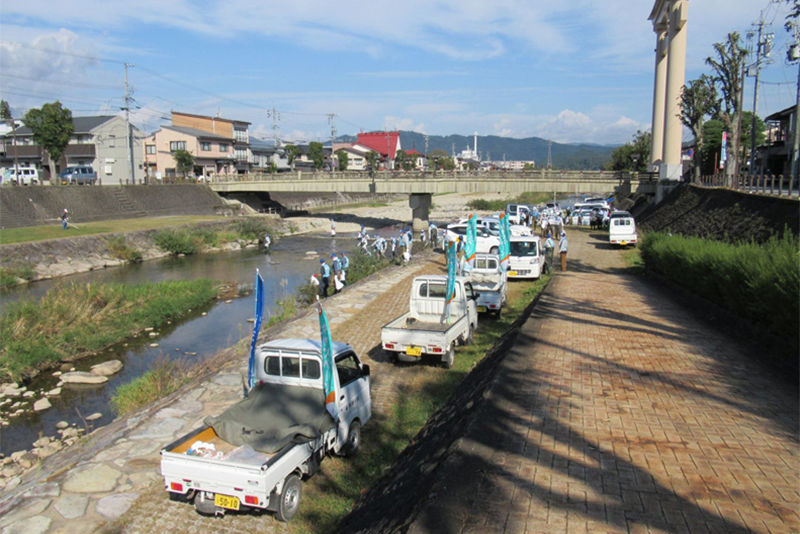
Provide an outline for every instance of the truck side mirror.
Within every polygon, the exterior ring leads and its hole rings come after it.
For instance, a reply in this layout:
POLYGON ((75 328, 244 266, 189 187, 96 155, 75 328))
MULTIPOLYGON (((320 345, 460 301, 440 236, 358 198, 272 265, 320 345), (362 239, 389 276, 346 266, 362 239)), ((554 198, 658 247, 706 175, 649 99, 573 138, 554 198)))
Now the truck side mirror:
POLYGON ((480 294, 481 293, 475 292, 474 292, 471 299, 473 300, 477 300, 479 298, 480 294))
POLYGON ((362 375, 365 376, 370 376, 370 369, 369 365, 365 364, 362 364, 362 375))

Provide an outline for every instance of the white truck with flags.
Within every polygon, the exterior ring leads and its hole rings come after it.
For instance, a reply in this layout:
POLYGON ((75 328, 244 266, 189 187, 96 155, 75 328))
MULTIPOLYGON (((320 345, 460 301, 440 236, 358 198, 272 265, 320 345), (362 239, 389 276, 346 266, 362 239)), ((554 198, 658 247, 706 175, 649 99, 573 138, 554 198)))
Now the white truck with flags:
POLYGON ((447 369, 452 368, 455 360, 455 346, 459 344, 466 345, 472 343, 473 334, 478 324, 476 301, 479 295, 475 293, 468 279, 456 276, 456 263, 455 244, 451 242, 447 244, 448 264, 448 276, 434 275, 418 276, 413 280, 409 303, 409 311, 399 316, 382 327, 381 332, 382 346, 390 361, 416 362, 425 357, 435 358, 447 369))
POLYGON ((321 339, 278 339, 253 347, 246 397, 217 416, 205 418, 202 426, 164 447, 161 452, 161 471, 171 500, 191 502, 201 514, 222 515, 229 511, 264 510, 274 512, 278 520, 290 521, 299 510, 302 493, 301 479, 308 478, 318 470, 323 459, 332 454, 352 456, 360 449, 361 427, 371 418, 370 368, 362 363, 350 345, 331 341, 327 319, 319 304, 321 339))

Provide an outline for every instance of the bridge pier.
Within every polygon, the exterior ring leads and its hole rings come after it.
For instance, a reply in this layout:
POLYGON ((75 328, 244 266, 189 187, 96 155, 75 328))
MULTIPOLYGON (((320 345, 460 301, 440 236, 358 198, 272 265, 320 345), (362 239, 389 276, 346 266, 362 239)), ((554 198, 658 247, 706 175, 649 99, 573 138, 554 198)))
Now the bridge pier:
POLYGON ((409 198, 409 205, 412 209, 412 228, 414 232, 414 235, 418 235, 419 231, 427 229, 429 225, 429 215, 432 195, 429 193, 412 193, 409 198))

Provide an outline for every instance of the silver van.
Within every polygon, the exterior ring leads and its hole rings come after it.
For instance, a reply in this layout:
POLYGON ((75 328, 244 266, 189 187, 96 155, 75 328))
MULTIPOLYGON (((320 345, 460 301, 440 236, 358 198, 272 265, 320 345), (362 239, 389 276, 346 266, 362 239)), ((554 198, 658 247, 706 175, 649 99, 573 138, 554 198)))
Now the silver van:
POLYGON ((76 166, 72 167, 68 167, 59 174, 60 181, 62 185, 74 184, 81 185, 94 185, 97 178, 97 176, 94 170, 91 166, 76 166))
POLYGON ((12 167, 3 172, 4 177, 4 181, 6 180, 16 185, 35 185, 40 183, 38 169, 34 167, 12 167))

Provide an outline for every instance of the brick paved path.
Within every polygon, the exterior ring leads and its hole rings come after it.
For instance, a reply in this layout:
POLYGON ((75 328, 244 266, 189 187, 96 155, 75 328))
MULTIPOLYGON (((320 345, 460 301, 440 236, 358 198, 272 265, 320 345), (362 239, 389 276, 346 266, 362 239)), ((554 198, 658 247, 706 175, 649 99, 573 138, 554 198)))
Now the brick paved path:
POLYGON ((592 233, 571 231, 570 272, 558 274, 524 327, 516 345, 505 360, 489 401, 435 488, 409 533, 589 533, 612 532, 716 533, 800 533, 798 458, 798 402, 795 389, 782 383, 747 358, 746 348, 706 325, 686 307, 671 300, 667 292, 625 273, 619 252, 610 249, 592 233))

